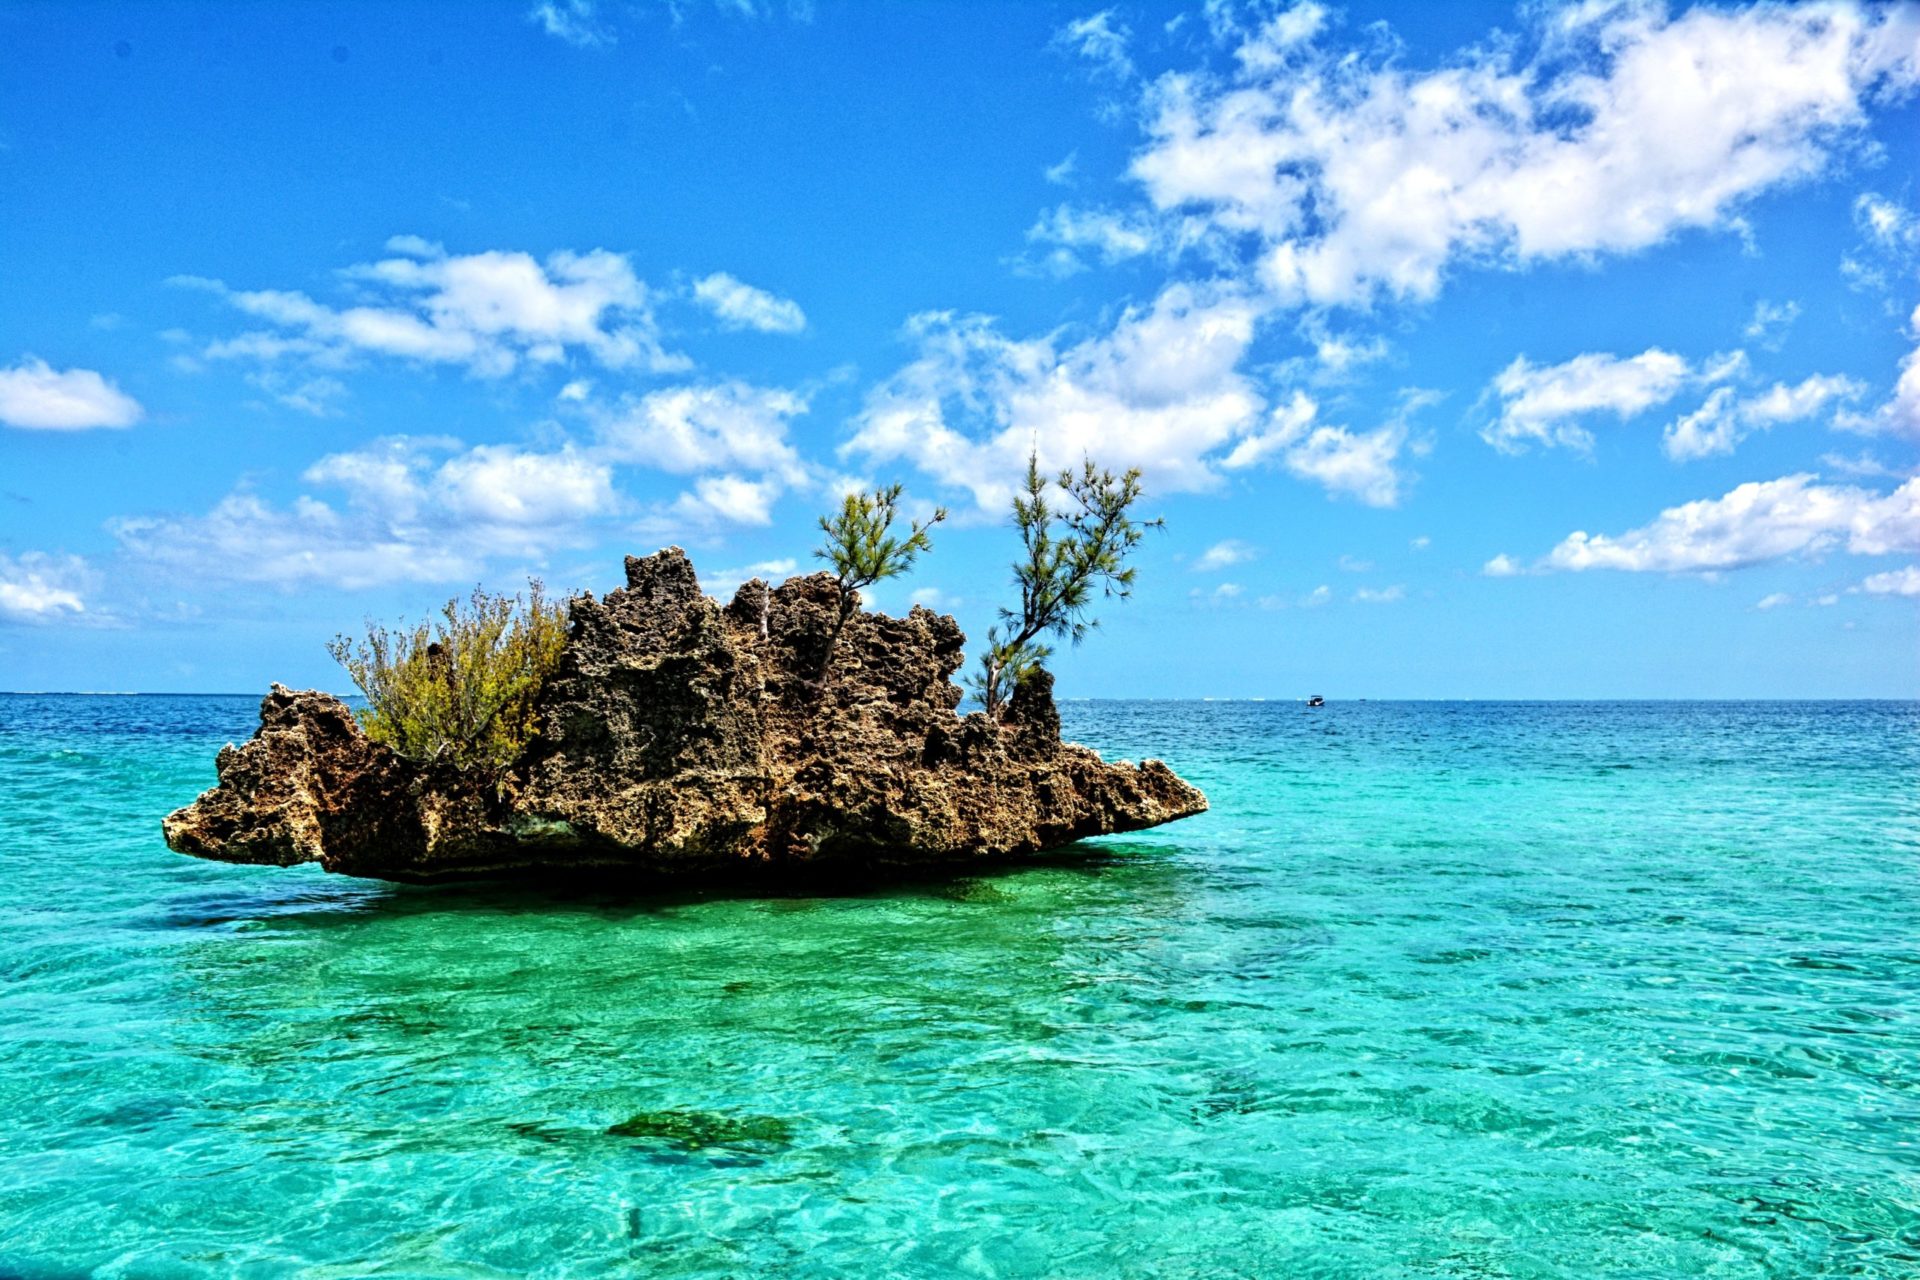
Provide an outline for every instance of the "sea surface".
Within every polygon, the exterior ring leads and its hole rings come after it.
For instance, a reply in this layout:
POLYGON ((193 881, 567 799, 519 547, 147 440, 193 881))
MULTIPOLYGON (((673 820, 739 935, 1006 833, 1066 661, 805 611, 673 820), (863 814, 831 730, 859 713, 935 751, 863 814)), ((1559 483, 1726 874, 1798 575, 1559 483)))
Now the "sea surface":
POLYGON ((1920 1277, 1920 706, 1907 703, 1068 703, 1068 735, 1118 757, 1162 756, 1211 796, 1208 815, 1017 869, 832 896, 563 896, 501 887, 407 888, 282 869, 215 866, 167 852, 158 819, 212 782, 214 751, 252 731, 254 698, 0 696, 0 1277, 1470 1277, 1920 1277))

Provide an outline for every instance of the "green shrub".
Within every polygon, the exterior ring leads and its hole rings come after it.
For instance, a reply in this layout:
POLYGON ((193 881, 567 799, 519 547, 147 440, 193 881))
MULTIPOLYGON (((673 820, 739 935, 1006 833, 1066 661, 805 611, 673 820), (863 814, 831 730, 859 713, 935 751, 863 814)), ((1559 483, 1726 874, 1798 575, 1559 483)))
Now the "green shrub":
POLYGON ((514 761, 536 729, 533 706, 536 693, 557 665, 566 641, 567 611, 564 602, 549 602, 538 579, 530 580, 528 597, 492 595, 477 587, 467 601, 449 599, 438 620, 390 630, 369 620, 364 640, 338 635, 327 647, 368 700, 369 706, 359 713, 367 736, 414 760, 450 760, 461 767, 501 767, 514 761))

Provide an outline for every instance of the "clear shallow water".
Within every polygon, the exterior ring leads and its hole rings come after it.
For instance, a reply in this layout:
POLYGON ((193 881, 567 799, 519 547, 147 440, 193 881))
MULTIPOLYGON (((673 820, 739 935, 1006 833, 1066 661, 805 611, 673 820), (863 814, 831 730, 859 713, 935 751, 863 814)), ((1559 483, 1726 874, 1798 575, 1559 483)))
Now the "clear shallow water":
POLYGON ((0 697, 0 1276, 114 1276, 1899 1277, 1920 1275, 1920 707, 1910 704, 1290 704, 1098 703, 1063 707, 1070 735, 1117 755, 1162 754, 1211 795, 1213 813, 1066 862, 855 897, 594 899, 489 889, 415 889, 188 860, 163 849, 157 818, 211 782, 214 750, 252 731, 254 699, 0 697))

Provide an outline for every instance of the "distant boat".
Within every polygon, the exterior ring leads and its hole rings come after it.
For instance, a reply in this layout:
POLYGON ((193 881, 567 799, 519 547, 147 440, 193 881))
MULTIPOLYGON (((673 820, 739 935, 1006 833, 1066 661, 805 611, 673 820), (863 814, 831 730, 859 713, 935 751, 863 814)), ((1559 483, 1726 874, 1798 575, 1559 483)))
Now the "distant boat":
POLYGON ((1320 707, 1324 705, 1324 698, 1318 694, 1308 697, 1306 705, 1309 707, 1320 707))

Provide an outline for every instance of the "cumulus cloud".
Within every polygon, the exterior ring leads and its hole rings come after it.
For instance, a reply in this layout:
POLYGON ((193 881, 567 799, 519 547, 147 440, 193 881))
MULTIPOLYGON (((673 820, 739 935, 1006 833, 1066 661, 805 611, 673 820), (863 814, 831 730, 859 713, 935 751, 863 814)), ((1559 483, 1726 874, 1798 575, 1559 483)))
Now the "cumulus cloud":
POLYGON ((776 479, 768 477, 753 479, 734 474, 699 477, 691 490, 679 496, 672 505, 672 515, 699 525, 726 524, 765 526, 772 524, 772 507, 784 488, 776 479))
POLYGON ((1390 507, 1398 504, 1405 478, 1396 464, 1409 436, 1405 425, 1397 422, 1359 432, 1344 426, 1317 422, 1317 404, 1297 391, 1290 402, 1275 409, 1264 428, 1245 437, 1221 463, 1229 469, 1243 468, 1272 456, 1294 475, 1320 484, 1331 494, 1350 496, 1369 506, 1390 507))
POLYGON ((1787 593, 1776 592, 1764 596, 1755 604, 1754 608, 1759 611, 1767 611, 1793 603, 1793 597, 1787 593))
POLYGON ((1594 438, 1583 422, 1600 413, 1625 420, 1672 399, 1696 377, 1695 369, 1683 358, 1655 347, 1628 359, 1605 353, 1587 353, 1555 365, 1536 366, 1522 355, 1494 377, 1488 392, 1499 401, 1498 417, 1481 430, 1482 438, 1504 453, 1523 452, 1529 444, 1591 450, 1594 438))
POLYGON ((131 426, 144 415, 141 405, 96 371, 80 369, 55 370, 44 361, 29 355, 12 367, 0 367, 0 423, 19 428, 45 430, 82 430, 94 428, 121 428, 131 426))
POLYGON ((1738 443, 1748 435, 1778 425, 1814 417, 1839 402, 1853 399, 1865 393, 1865 386, 1850 378, 1836 375, 1813 375, 1796 384, 1777 383, 1760 394, 1741 397, 1732 386, 1717 387, 1699 408, 1668 425, 1663 435, 1663 448, 1668 457, 1680 461, 1733 452, 1738 443))
POLYGON ((604 250, 555 252, 542 261, 524 252, 490 251, 457 256, 417 237, 402 236, 388 242, 391 257, 346 268, 341 274, 366 300, 337 308, 293 290, 235 290, 219 280, 176 276, 172 283, 209 290, 244 314, 269 326, 215 342, 204 349, 206 357, 271 361, 299 359, 337 366, 365 354, 460 366, 480 377, 501 377, 527 365, 556 365, 578 353, 610 368, 671 372, 691 367, 686 357, 663 349, 650 293, 625 256, 604 250))
POLYGON ((1595 442, 1588 423, 1602 415, 1626 421, 1676 398, 1681 392, 1703 386, 1713 387, 1704 403, 1665 427, 1662 447, 1669 458, 1682 461, 1731 452, 1744 437, 1784 423, 1808 419, 1865 393, 1864 385, 1841 375, 1812 375, 1796 384, 1777 383, 1762 391, 1744 395, 1734 383, 1750 379, 1747 357, 1740 350, 1695 364, 1664 350, 1652 348, 1633 357, 1589 352, 1555 365, 1536 365, 1520 356, 1493 379, 1484 398, 1498 402, 1498 416, 1481 430, 1482 437, 1504 453, 1521 453, 1530 445, 1590 451, 1595 442))
POLYGON ((768 333, 791 334, 802 332, 807 324, 805 314, 797 303, 744 283, 731 275, 723 272, 709 275, 693 285, 693 297, 716 316, 726 328, 747 329, 768 333))
POLYGON ((1240 365, 1254 337, 1259 307, 1231 285, 1174 282, 1148 305, 1130 307, 1105 331, 1072 342, 1061 332, 1026 340, 1009 339, 987 318, 933 312, 916 317, 907 328, 918 357, 870 392, 842 452, 880 461, 907 460, 943 484, 970 491, 985 512, 1003 509, 1032 449, 1046 471, 1075 465, 1088 454, 1113 467, 1140 467, 1150 487, 1162 492, 1203 491, 1217 486, 1223 473, 1271 462, 1338 493, 1378 506, 1397 502, 1404 479, 1396 465, 1408 433, 1399 422, 1366 432, 1319 422, 1317 406, 1301 393, 1275 408, 1240 365))
POLYGON ((1258 554, 1257 549, 1242 540, 1227 539, 1213 545, 1196 558, 1192 566, 1195 572, 1212 572, 1250 561, 1258 554))
POLYGON ((28 552, 15 557, 0 552, 0 621, 20 623, 41 623, 78 618, 88 613, 84 595, 92 586, 93 576, 86 562, 78 556, 57 556, 39 552, 28 552))
POLYGON ((1858 589, 1869 594, 1913 597, 1920 596, 1920 565, 1910 565, 1901 568, 1872 575, 1862 581, 1858 589))
POLYGON ((1526 42, 1492 41, 1431 72, 1406 69, 1389 55, 1342 55, 1304 46, 1321 26, 1321 16, 1295 18, 1279 39, 1238 29, 1235 74, 1169 73, 1148 94, 1148 140, 1131 167, 1157 209, 1198 212, 1224 232, 1252 242, 1267 286, 1283 301, 1364 307, 1378 296, 1430 299, 1459 260, 1511 265, 1644 249, 1688 228, 1734 228, 1744 205, 1760 193, 1823 174, 1838 151, 1858 137, 1875 93, 1916 82, 1915 15, 1910 9, 1844 5, 1770 6, 1727 12, 1700 6, 1671 19, 1660 5, 1600 4, 1540 11, 1526 42))
POLYGON ((1511 556, 1501 552, 1488 560, 1482 567, 1482 574, 1489 577, 1507 577, 1519 575, 1524 572, 1523 566, 1511 556))
POLYGON ((122 518, 109 526, 129 555, 212 579, 296 585, 322 583, 350 589, 397 581, 441 582, 476 577, 489 556, 538 557, 557 547, 581 545, 590 522, 619 508, 608 464, 569 448, 543 454, 505 445, 461 446, 445 439, 402 437, 323 457, 305 471, 307 485, 341 490, 342 499, 330 502, 305 493, 280 506, 249 492, 235 492, 203 515, 122 518))
POLYGON ((596 453, 622 463, 637 463, 679 474, 742 468, 773 473, 797 484, 808 470, 788 438, 790 420, 808 410, 807 397, 786 389, 757 387, 737 380, 708 384, 691 384, 623 397, 611 407, 596 410, 591 414, 597 436, 596 453))
POLYGON ((1047 471, 1077 464, 1087 454, 1112 467, 1139 466, 1162 492, 1206 489, 1218 482, 1207 457, 1258 422, 1263 400, 1237 367, 1253 338, 1255 309, 1234 292, 1175 283, 1149 306, 1128 309, 1110 331, 1072 343, 1059 334, 1024 340, 1008 339, 988 318, 943 312, 917 315, 907 328, 918 354, 912 362, 869 392, 844 451, 880 461, 909 460, 942 483, 970 491, 983 509, 999 512, 1006 504, 1031 448, 1047 471))
POLYGON ((1556 570, 1614 569, 1632 572, 1713 572, 1838 550, 1866 556, 1920 551, 1920 479, 1911 480, 1886 495, 1859 487, 1821 484, 1811 474, 1798 474, 1771 481, 1744 483, 1720 498, 1698 500, 1665 510, 1649 524, 1616 536, 1573 532, 1544 558, 1541 568, 1556 570))
POLYGON ((1891 253, 1903 253, 1920 245, 1920 217, 1904 206, 1879 194, 1869 192, 1857 197, 1854 206, 1855 221, 1865 236, 1878 248, 1891 253))
POLYGON ((1399 602, 1405 598, 1406 590, 1404 584, 1396 584, 1381 588, 1360 587, 1353 593, 1353 600, 1358 603, 1381 604, 1399 602))
MULTIPOLYGON (((1868 434, 1888 434, 1920 438, 1920 345, 1900 361, 1896 382, 1891 397, 1867 414, 1850 413, 1837 416, 1835 425, 1845 430, 1868 434)), ((1910 334, 1920 339, 1920 307, 1916 307, 1909 321, 1910 334)))
MULTIPOLYGON (((808 410, 808 399, 798 392, 731 381, 675 387, 623 398, 613 406, 590 411, 597 438, 591 452, 597 457, 623 463, 643 465, 675 474, 700 476, 693 488, 671 504, 670 516, 704 525, 727 523, 762 525, 770 523, 773 503, 788 489, 816 484, 817 469, 804 461, 789 439, 790 422, 808 410)), ((665 527, 658 515, 649 527, 665 527)))

